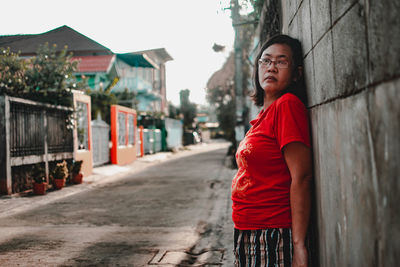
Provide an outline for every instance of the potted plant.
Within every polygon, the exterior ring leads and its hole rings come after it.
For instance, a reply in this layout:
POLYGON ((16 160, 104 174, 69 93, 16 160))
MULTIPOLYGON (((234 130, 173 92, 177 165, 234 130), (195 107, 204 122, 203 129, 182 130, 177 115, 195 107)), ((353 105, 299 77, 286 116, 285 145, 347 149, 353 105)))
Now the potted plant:
POLYGON ((61 189, 64 187, 66 178, 67 178, 68 174, 68 170, 66 161, 64 160, 63 162, 57 163, 51 175, 52 175, 55 189, 61 189))
POLYGON ((72 182, 75 184, 81 184, 83 180, 83 172, 82 174, 81 169, 83 161, 81 160, 79 161, 73 161, 71 170, 72 176, 72 182))
POLYGON ((44 169, 40 167, 40 164, 35 164, 32 171, 33 181, 33 191, 35 195, 43 195, 46 193, 47 185, 45 176, 44 171, 44 169))

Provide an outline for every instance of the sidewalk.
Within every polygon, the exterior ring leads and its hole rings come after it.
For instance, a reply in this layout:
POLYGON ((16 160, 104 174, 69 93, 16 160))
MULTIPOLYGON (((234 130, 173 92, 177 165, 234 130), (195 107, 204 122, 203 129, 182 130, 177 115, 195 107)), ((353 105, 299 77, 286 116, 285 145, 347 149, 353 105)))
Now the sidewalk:
POLYGON ((151 155, 146 155, 132 163, 124 166, 112 165, 110 164, 94 168, 92 175, 83 178, 83 184, 75 185, 69 185, 60 190, 51 190, 42 196, 33 196, 35 195, 22 196, 19 194, 15 194, 10 196, 6 195, 0 197, 0 218, 5 217, 29 210, 75 194, 90 190, 94 187, 117 181, 125 176, 133 174, 155 165, 161 162, 165 162, 169 160, 173 160, 182 157, 188 156, 205 151, 221 148, 228 148, 229 143, 220 141, 208 143, 203 143, 196 145, 187 146, 177 152, 161 152, 151 155))

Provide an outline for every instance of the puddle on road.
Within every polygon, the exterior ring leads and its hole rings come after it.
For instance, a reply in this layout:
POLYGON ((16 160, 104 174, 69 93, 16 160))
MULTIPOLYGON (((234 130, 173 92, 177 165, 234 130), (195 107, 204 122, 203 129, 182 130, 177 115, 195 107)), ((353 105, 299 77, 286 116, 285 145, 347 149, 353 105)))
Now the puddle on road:
POLYGON ((221 266, 224 254, 224 249, 216 249, 212 250, 204 250, 199 253, 193 253, 186 251, 161 251, 155 255, 148 265, 156 265, 160 266, 165 265, 175 265, 180 264, 177 266, 193 266, 191 267, 200 266, 221 266))

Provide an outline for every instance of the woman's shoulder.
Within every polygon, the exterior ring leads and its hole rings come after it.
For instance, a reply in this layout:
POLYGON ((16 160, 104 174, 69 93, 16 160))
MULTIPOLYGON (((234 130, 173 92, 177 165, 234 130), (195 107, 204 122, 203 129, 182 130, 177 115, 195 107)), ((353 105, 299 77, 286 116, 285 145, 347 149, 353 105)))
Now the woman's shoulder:
POLYGON ((295 95, 291 93, 286 93, 280 97, 277 101, 276 105, 278 106, 284 103, 288 102, 292 103, 296 105, 299 105, 304 106, 303 102, 295 95))

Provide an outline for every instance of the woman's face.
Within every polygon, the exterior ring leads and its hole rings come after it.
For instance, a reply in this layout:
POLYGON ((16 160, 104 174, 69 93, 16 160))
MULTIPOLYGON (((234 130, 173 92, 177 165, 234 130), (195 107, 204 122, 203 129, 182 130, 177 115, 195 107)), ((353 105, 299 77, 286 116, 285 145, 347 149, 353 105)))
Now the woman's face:
POLYGON ((284 90, 290 85, 293 80, 293 67, 292 52, 289 46, 285 44, 273 44, 264 50, 258 63, 258 74, 260 86, 264 89, 266 95, 275 95, 280 93, 284 90))

